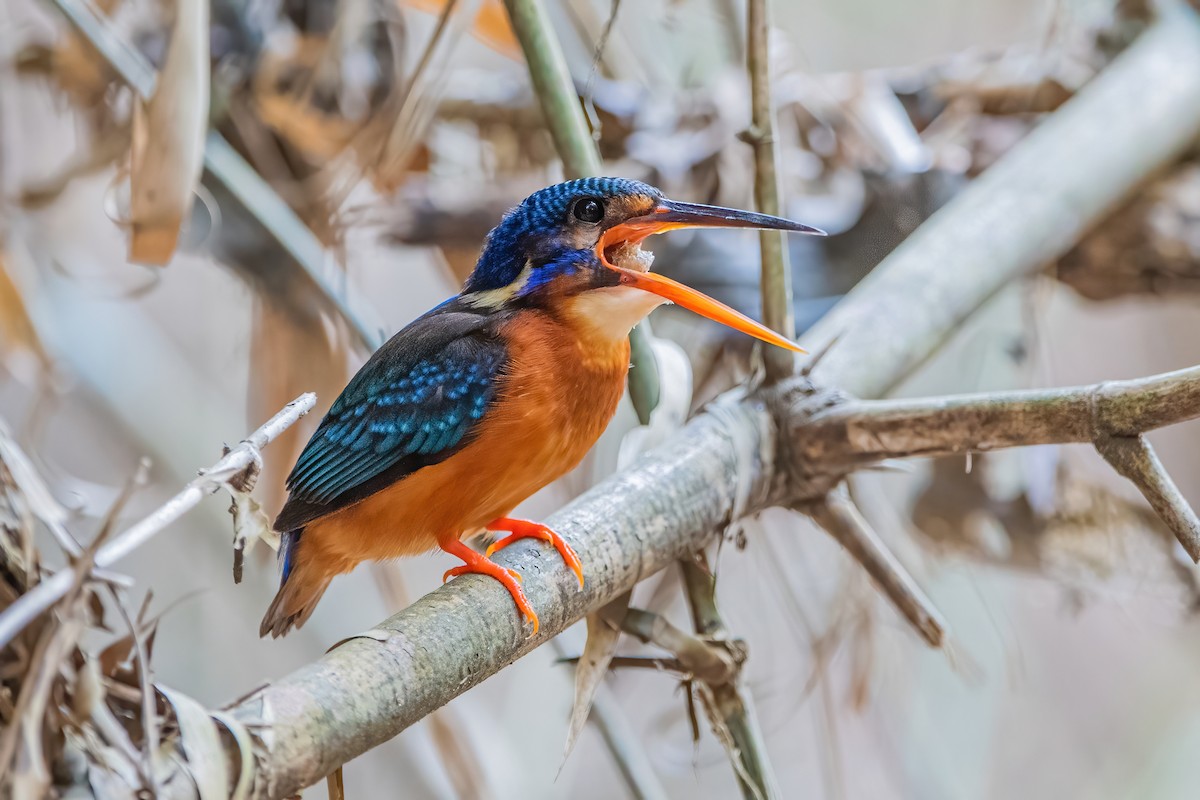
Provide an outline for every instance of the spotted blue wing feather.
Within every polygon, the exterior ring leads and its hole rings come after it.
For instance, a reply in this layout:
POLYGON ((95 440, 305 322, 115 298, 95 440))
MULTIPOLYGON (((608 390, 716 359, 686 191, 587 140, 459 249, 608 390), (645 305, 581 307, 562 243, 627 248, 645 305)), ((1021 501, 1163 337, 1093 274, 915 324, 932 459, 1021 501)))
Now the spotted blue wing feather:
POLYGON ((301 454, 287 482, 290 497, 274 526, 279 530, 291 530, 366 497, 417 470, 445 459, 470 441, 475 430, 488 411, 507 360, 507 351, 487 317, 452 307, 440 307, 399 333, 374 355, 339 396, 301 454))

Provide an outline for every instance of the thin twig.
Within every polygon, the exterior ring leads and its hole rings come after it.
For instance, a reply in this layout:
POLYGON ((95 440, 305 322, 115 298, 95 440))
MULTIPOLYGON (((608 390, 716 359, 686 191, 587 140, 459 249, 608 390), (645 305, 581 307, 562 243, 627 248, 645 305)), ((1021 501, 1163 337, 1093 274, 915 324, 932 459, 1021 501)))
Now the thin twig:
MULTIPOLYGON (((439 97, 433 93, 443 91, 446 84, 443 73, 447 62, 464 30, 468 28, 478 12, 480 0, 449 0, 443 6, 434 29, 414 69, 403 95, 389 106, 395 110, 385 124, 387 132, 381 142, 377 159, 378 173, 377 181, 387 190, 393 189, 405 179, 404 171, 429 124, 436 114, 439 97)), ((343 190, 343 199, 353 191, 354 183, 348 183, 343 190)), ((375 133, 368 128, 363 135, 371 136, 375 133)))
POLYGON ((134 655, 140 680, 142 715, 143 743, 143 760, 146 784, 153 796, 158 796, 158 785, 155 766, 155 762, 159 757, 159 735, 157 709, 157 695, 150 670, 150 660, 140 626, 140 621, 134 621, 115 590, 110 594, 124 623, 128 627, 134 650, 134 655))
MULTIPOLYGON (((770 19, 767 0, 747 0, 747 66, 751 83, 752 126, 746 138, 753 147, 755 163, 755 198, 758 211, 777 216, 781 215, 780 189, 771 95, 769 43, 770 19)), ((786 236, 782 231, 759 231, 761 258, 761 293, 764 324, 791 340, 795 335, 795 328, 791 271, 786 236)), ((795 357, 785 349, 768 347, 763 352, 767 380, 778 380, 793 374, 795 357)))
POLYGON ((619 11, 621 0, 611 0, 610 12, 595 46, 593 57, 583 92, 583 103, 591 131, 592 139, 598 144, 601 140, 602 133, 601 128, 602 123, 595 109, 594 98, 594 86, 609 38, 614 30, 619 11))
POLYGON ((622 621, 622 630, 645 643, 651 643, 671 653, 687 672, 704 682, 721 683, 728 682, 736 676, 738 665, 727 649, 713 645, 709 642, 681 630, 660 615, 631 607, 622 621))
MULTIPOLYGON (((687 668, 678 658, 670 657, 614 656, 610 662, 610 669, 616 670, 621 668, 650 669, 663 672, 671 672, 690 680, 692 675, 687 668)), ((575 665, 580 662, 580 657, 568 657, 557 659, 558 663, 563 663, 575 665)))
MULTIPOLYGON (((312 409, 316 401, 315 394, 306 393, 290 403, 256 431, 232 449, 212 467, 204 471, 183 490, 152 514, 102 546, 96 554, 94 564, 98 567, 108 567, 142 545, 169 526, 199 503, 204 496, 224 486, 250 469, 261 465, 260 450, 312 409)), ((73 578, 72 570, 66 569, 59 571, 16 600, 0 616, 0 649, 7 645, 14 636, 70 590, 73 578)))
POLYGON ((887 597, 932 647, 940 647, 944 640, 946 627, 943 618, 909 573, 886 547, 850 500, 840 491, 834 491, 822 500, 803 506, 802 510, 838 541, 856 561, 860 563, 887 597))
POLYGON ((77 558, 83 553, 83 547, 61 522, 66 515, 28 456, 24 452, 8 429, 4 421, 0 418, 0 461, 4 464, 16 485, 27 499, 31 511, 49 530, 59 546, 70 558, 77 558))
POLYGON ((686 594, 695 629, 700 635, 712 638, 723 638, 727 635, 715 601, 716 591, 716 575, 709 569, 706 558, 703 553, 699 552, 679 561, 686 594))

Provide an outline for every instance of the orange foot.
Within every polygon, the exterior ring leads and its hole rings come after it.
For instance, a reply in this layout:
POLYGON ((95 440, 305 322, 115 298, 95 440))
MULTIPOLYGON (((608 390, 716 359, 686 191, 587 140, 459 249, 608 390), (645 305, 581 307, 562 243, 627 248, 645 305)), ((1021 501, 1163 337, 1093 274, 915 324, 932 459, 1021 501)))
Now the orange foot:
POLYGON ((519 610, 532 624, 532 636, 537 634, 539 626, 539 620, 522 588, 520 575, 513 570, 498 565, 457 539, 452 539, 439 542, 439 546, 442 550, 463 560, 464 565, 450 569, 443 575, 443 582, 454 576, 471 573, 483 574, 495 578, 508 590, 519 610))
POLYGON ((581 562, 569 544, 547 526, 523 519, 499 518, 486 526, 488 531, 509 531, 510 535, 491 544, 486 551, 486 556, 490 556, 495 552, 523 538, 539 538, 552 544, 577 578, 581 587, 585 584, 581 562))

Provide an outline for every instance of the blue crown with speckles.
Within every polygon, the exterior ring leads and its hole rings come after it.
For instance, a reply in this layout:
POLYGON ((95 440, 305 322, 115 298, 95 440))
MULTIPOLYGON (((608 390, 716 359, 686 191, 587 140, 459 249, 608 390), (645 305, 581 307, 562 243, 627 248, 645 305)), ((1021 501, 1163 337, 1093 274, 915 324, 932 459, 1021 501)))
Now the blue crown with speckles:
POLYGON ((559 183, 535 192, 508 213, 498 226, 489 233, 482 253, 464 288, 467 292, 482 291, 504 287, 512 283, 524 267, 526 256, 525 240, 532 235, 553 233, 566 223, 570 206, 577 198, 590 196, 604 199, 632 195, 661 196, 661 191, 649 185, 632 179, 608 177, 591 177, 559 183))

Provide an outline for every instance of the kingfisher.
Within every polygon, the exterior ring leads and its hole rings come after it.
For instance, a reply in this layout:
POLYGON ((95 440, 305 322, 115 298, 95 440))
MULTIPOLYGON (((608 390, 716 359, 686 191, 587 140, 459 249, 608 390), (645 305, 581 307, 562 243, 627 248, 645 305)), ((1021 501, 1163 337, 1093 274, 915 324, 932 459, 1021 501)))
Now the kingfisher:
POLYGON ((378 349, 347 385, 314 432, 286 481, 289 497, 273 525, 281 534, 281 585, 262 622, 259 635, 282 636, 308 619, 331 580, 365 560, 389 559, 441 549, 464 562, 446 572, 442 580, 468 573, 486 574, 501 582, 536 635, 539 620, 521 587, 519 574, 490 560, 495 551, 523 538, 539 538, 555 548, 583 586, 583 567, 571 546, 548 526, 510 516, 519 503, 575 467, 600 436, 618 407, 630 363, 629 332, 657 306, 670 301, 773 345, 804 353, 794 342, 689 287, 649 271, 653 257, 640 246, 652 234, 683 228, 750 228, 821 234, 818 229, 770 215, 670 200, 650 185, 630 179, 599 177, 568 181, 537 191, 511 210, 487 237, 476 266, 459 293, 409 324, 378 349), (481 553, 463 541, 487 532, 506 533, 481 553))

